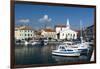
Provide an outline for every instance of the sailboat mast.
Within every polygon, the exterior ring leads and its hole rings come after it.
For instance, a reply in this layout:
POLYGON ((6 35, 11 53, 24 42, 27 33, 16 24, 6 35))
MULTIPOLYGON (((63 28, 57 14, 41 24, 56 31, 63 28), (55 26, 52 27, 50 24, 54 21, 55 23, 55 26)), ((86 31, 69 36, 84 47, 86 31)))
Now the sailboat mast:
POLYGON ((82 31, 82 23, 80 19, 80 34, 81 44, 83 42, 82 31))

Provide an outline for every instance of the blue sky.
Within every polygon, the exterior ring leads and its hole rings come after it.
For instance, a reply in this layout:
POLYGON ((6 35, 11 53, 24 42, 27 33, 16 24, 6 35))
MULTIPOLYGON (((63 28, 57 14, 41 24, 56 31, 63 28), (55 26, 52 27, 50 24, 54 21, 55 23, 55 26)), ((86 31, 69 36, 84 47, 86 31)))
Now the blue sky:
POLYGON ((80 21, 80 20, 82 21, 82 25, 85 27, 92 25, 93 25, 94 21, 94 8, 89 8, 75 7, 59 6, 55 6, 39 5, 23 4, 16 4, 15 7, 15 25, 28 25, 33 27, 34 28, 41 28, 45 26, 43 25, 47 22, 40 21, 40 19, 45 19, 45 16, 48 16, 47 19, 51 19, 52 20, 48 20, 48 26, 54 27, 55 25, 60 24, 66 24, 67 19, 69 19, 69 20, 71 27, 71 28, 75 29, 79 29, 80 21))

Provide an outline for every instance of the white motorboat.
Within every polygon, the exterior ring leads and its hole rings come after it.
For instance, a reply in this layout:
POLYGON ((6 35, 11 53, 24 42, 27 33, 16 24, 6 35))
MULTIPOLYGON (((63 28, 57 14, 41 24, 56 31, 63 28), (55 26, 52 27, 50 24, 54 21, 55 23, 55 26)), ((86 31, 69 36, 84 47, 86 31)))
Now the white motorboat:
POLYGON ((30 43, 26 41, 25 40, 25 45, 28 45, 30 43))
POLYGON ((78 50, 88 50, 89 48, 89 44, 87 42, 83 42, 79 44, 77 44, 78 48, 78 50))
POLYGON ((57 50, 52 50, 52 54, 54 55, 63 56, 80 56, 80 53, 78 49, 72 48, 68 48, 64 45, 59 45, 57 50))
POLYGON ((30 43, 33 45, 39 44, 41 43, 35 41, 35 42, 30 43))
POLYGON ((34 45, 41 44, 41 42, 39 41, 34 40, 33 42, 33 40, 29 42, 30 45, 34 45))
POLYGON ((80 50, 85 50, 89 48, 89 43, 87 42, 78 43, 70 42, 71 43, 67 42, 66 43, 64 42, 65 45, 69 48, 74 48, 80 50))
POLYGON ((49 43, 45 42, 44 41, 44 45, 47 45, 49 43))
POLYGON ((48 40, 44 40, 44 45, 48 45, 48 40))

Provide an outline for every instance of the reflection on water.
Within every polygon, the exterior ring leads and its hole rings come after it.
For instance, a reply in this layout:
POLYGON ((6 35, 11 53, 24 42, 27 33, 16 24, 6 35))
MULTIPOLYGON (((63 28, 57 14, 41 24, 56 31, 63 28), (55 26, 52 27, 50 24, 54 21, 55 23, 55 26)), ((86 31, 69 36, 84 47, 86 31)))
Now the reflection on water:
POLYGON ((77 62, 78 62, 82 61, 87 62, 88 60, 87 56, 74 57, 67 57, 57 56, 53 56, 51 57, 56 59, 55 60, 59 63, 65 63, 63 62, 67 63, 65 62, 70 63, 74 62, 72 63, 77 62))
POLYGON ((51 64, 56 63, 67 63, 72 62, 87 61, 87 63, 90 59, 90 55, 83 55, 79 57, 68 57, 54 56, 51 54, 51 51, 56 48, 56 45, 41 46, 36 45, 38 46, 25 46, 19 45, 21 46, 15 46, 15 57, 16 65, 20 65, 33 64, 49 64, 53 63, 51 64))

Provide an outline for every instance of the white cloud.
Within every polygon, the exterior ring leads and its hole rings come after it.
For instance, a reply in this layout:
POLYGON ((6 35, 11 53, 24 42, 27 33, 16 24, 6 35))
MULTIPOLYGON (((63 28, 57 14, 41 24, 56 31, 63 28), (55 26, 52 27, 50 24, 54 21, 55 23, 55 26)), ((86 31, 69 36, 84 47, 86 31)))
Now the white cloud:
POLYGON ((25 23, 29 23, 30 21, 30 19, 19 19, 18 22, 25 23))
POLYGON ((42 18, 39 19, 39 22, 51 22, 52 19, 48 17, 49 16, 45 14, 42 18))

